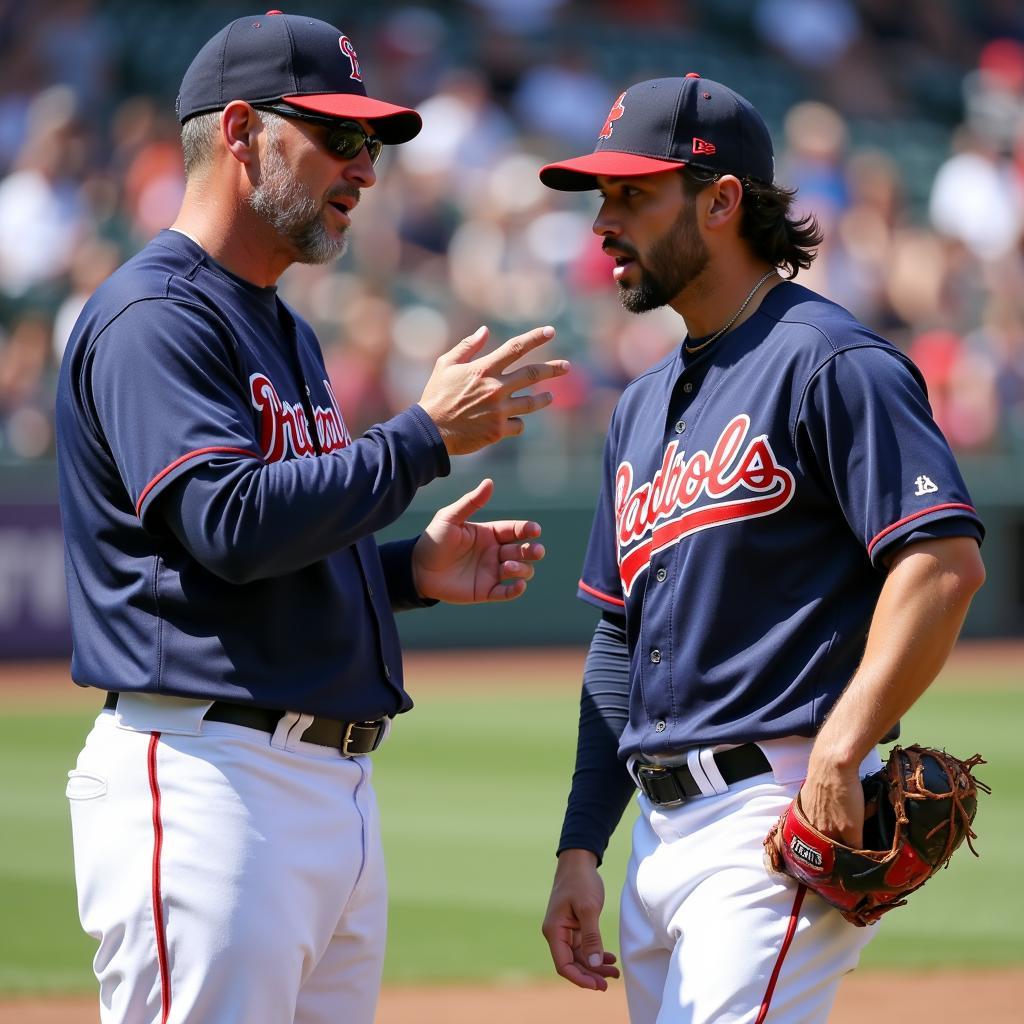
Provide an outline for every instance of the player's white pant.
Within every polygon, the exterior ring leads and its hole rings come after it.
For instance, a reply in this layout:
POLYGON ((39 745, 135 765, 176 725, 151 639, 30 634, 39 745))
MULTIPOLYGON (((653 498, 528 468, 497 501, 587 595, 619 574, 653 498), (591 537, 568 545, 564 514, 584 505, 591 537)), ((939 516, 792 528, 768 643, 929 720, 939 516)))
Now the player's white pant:
MULTIPOLYGON (((640 794, 640 816, 633 830, 633 847, 621 904, 620 945, 631 1024, 825 1024, 841 977, 856 967, 861 951, 879 926, 861 928, 846 922, 836 910, 792 880, 767 873, 762 861, 763 837, 796 794, 811 741, 787 740, 763 745, 776 772, 737 783, 723 793, 696 798, 676 808, 656 808, 640 794)), ((863 774, 881 765, 874 751, 861 770, 863 774)))
POLYGON ((386 887, 377 813, 367 757, 343 758, 340 752, 292 739, 224 723, 196 721, 197 734, 172 734, 158 707, 135 715, 133 728, 122 727, 119 713, 101 713, 68 780, 80 918, 86 931, 100 941, 93 968, 99 981, 102 1024, 286 1024, 372 1024, 380 980, 386 929, 386 887))

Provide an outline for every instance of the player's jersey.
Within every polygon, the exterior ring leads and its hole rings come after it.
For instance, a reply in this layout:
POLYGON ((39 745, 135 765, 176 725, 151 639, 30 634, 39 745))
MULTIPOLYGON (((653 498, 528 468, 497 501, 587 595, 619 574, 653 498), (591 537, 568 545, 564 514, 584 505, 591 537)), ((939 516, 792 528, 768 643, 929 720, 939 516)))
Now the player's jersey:
POLYGON ((111 277, 90 299, 70 340, 61 370, 57 408, 58 452, 76 683, 110 689, 218 699, 350 719, 371 719, 411 707, 402 685, 400 649, 392 609, 418 602, 412 582, 409 544, 376 546, 372 534, 404 512, 418 487, 448 470, 448 456, 433 422, 417 405, 353 441, 336 403, 313 330, 281 303, 274 288, 259 288, 232 275, 183 235, 167 230, 111 277))
POLYGON ((965 535, 981 540, 983 531, 951 452, 930 414, 923 382, 912 362, 840 307, 791 282, 771 289, 754 316, 702 352, 689 356, 680 348, 628 386, 613 415, 605 448, 602 488, 579 589, 581 599, 626 616, 631 660, 630 716, 619 754, 662 754, 699 746, 815 733, 858 665, 889 556, 914 539, 965 535))

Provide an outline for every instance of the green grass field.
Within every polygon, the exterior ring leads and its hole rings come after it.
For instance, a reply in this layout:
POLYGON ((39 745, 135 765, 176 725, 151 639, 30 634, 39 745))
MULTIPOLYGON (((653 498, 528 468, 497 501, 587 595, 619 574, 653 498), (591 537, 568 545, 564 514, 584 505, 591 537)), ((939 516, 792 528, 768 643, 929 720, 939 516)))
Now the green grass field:
MULTIPOLYGON (((552 677, 549 694, 532 677, 528 693, 516 694, 503 687, 488 695, 486 679, 460 693, 415 687, 418 709, 402 720, 376 762, 392 893, 387 981, 430 981, 548 977, 550 964, 539 930, 554 864, 553 853, 574 753, 576 708, 571 683, 552 677)), ((866 967, 938 968, 956 964, 1024 964, 1024 933, 1015 836, 1024 820, 1024 752, 1017 733, 1024 714, 1024 691, 992 685, 979 673, 966 684, 934 688, 904 722, 904 740, 940 743, 962 757, 980 750, 991 762, 978 773, 995 791, 983 799, 977 821, 979 861, 962 849, 949 868, 913 897, 910 908, 892 914, 863 959, 866 967)), ((0 930, 0 993, 92 990, 92 943, 80 930, 76 915, 64 781, 90 722, 89 714, 58 714, 51 698, 45 712, 27 709, 0 719, 0 771, 7 782, 0 793, 0 901, 5 927, 0 930)), ((615 949, 617 891, 624 869, 628 828, 621 827, 604 868, 609 906, 604 925, 605 942, 615 949)))

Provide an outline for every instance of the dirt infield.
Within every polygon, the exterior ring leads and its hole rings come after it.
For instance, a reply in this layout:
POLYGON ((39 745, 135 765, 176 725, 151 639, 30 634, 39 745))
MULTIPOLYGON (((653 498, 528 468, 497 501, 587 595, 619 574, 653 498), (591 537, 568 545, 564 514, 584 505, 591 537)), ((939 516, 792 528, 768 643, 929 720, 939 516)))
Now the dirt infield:
MULTIPOLYGON (((873 1018, 933 1021, 937 1024, 1009 1024, 1020 1020, 1020 1009, 1024 995, 1024 970, 979 970, 971 973, 946 971, 932 974, 858 973, 844 981, 829 1024, 860 1024, 873 1018)), ((587 993, 558 983, 510 987, 404 987, 384 990, 376 1024, 521 1024, 524 1020, 536 1024, 584 1020, 591 1024, 625 1024, 627 1019, 621 985, 604 994, 587 993)), ((0 1024, 94 1024, 98 1016, 93 998, 19 1001, 0 1003, 0 1024)))

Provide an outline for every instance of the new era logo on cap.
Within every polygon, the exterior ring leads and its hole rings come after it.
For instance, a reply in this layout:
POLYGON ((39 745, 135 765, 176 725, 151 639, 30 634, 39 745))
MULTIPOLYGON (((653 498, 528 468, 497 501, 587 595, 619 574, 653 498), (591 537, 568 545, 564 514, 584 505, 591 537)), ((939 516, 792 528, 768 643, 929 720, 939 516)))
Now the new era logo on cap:
POLYGON ((627 177, 671 171, 688 164, 769 183, 774 179, 774 158, 770 134, 761 116, 747 100, 724 85, 691 73, 683 77, 655 79, 633 85, 617 98, 601 131, 593 154, 548 165, 540 171, 541 180, 551 188, 572 191, 596 188, 596 176, 627 177))
POLYGON ((262 16, 247 16, 231 22, 202 47, 183 77, 177 101, 178 118, 182 122, 198 114, 219 110, 235 99, 255 104, 283 101, 300 108, 331 117, 367 120, 384 143, 400 143, 412 139, 421 129, 421 119, 415 111, 367 96, 358 55, 350 38, 329 23, 313 18, 274 11, 262 16))

